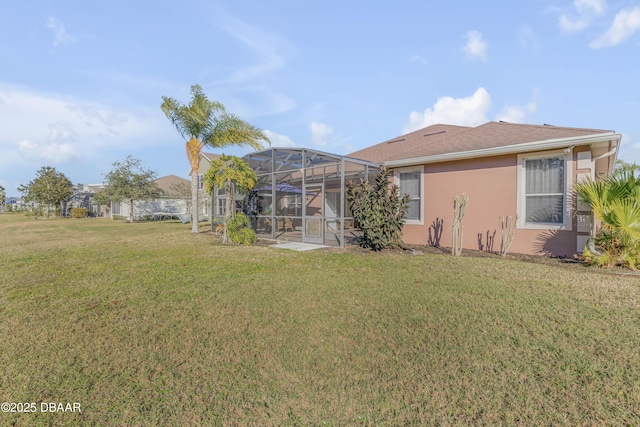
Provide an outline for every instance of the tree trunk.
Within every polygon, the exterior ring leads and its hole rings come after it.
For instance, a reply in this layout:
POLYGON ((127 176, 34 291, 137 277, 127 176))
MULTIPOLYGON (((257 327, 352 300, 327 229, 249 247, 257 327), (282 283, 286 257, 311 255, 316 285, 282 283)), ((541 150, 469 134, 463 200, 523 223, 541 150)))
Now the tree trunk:
POLYGON ((132 223, 134 222, 134 201, 132 198, 130 201, 130 215, 129 222, 132 223))
POLYGON ((202 143, 196 138, 191 138, 186 144, 187 155, 191 166, 191 206, 192 233, 199 233, 198 221, 199 219, 198 188, 198 180, 200 157, 200 151, 202 147, 202 143))
POLYGON ((231 219, 234 215, 235 205, 233 195, 232 183, 231 180, 228 180, 225 186, 225 218, 223 232, 223 243, 229 243, 229 239, 227 231, 228 225, 231 219))

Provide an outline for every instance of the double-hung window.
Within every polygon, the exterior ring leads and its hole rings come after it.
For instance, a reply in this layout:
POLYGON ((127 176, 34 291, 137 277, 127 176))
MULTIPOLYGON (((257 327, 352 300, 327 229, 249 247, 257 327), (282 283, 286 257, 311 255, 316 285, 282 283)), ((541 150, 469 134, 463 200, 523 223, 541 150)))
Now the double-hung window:
POLYGON ((399 193, 401 197, 405 195, 409 196, 408 208, 405 217, 408 223, 418 223, 422 222, 422 210, 423 188, 423 167, 417 167, 419 168, 403 169, 396 170, 396 183, 400 189, 399 193))
POLYGON ((518 160, 519 177, 518 224, 521 228, 554 228, 571 229, 571 219, 569 213, 568 189, 571 184, 570 156, 562 151, 537 155, 519 155, 518 160))

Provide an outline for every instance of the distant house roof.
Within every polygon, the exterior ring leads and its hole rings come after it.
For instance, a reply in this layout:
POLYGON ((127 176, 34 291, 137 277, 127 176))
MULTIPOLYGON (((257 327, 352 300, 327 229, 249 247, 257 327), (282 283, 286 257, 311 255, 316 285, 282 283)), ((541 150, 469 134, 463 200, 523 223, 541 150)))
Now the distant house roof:
MULTIPOLYGON (((202 161, 202 158, 206 159, 209 163, 209 164, 214 160, 220 157, 220 156, 221 155, 212 153, 206 152, 201 152, 200 155, 202 161)), ((189 171, 188 175, 191 176, 191 169, 189 169, 189 171)))
POLYGON ((547 125, 514 124, 494 121, 475 127, 471 127, 436 124, 383 142, 348 155, 370 161, 392 164, 408 163, 410 159, 440 161, 456 158, 455 154, 461 153, 489 155, 500 154, 508 148, 513 150, 534 151, 540 145, 561 145, 565 141, 573 138, 584 139, 587 144, 589 137, 609 137, 618 141, 621 137, 610 130, 563 127, 547 125))
POLYGON ((206 152, 202 152, 201 155, 211 162, 212 161, 215 159, 219 158, 221 156, 218 154, 210 153, 206 152))
POLYGON ((158 186, 163 192, 167 197, 176 196, 180 195, 176 190, 176 186, 181 185, 186 185, 188 189, 190 185, 190 181, 184 178, 179 177, 175 175, 168 175, 157 179, 155 181, 158 186))

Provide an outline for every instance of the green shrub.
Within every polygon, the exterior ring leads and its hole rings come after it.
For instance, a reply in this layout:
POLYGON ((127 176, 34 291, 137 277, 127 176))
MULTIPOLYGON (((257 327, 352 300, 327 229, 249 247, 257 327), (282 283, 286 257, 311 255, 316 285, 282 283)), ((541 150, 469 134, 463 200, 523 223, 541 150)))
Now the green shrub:
POLYGON ((367 181, 356 184, 349 182, 347 188, 347 194, 349 205, 356 223, 363 233, 360 246, 377 251, 389 246, 395 246, 401 243, 402 237, 402 229, 405 222, 405 216, 409 199, 407 195, 400 197, 398 185, 390 185, 389 178, 391 173, 383 166, 375 179, 374 186, 367 181))
POLYGON ((37 206, 33 207, 28 207, 24 212, 25 216, 30 217, 30 216, 37 217, 44 216, 44 209, 40 206, 37 206))
POLYGON ((86 218, 88 215, 88 210, 85 208, 72 208, 70 211, 70 216, 73 218, 86 218))
POLYGON ((112 219, 115 220, 126 221, 128 218, 124 216, 120 215, 112 215, 112 219))
POLYGON ((253 244, 257 242, 257 236, 255 231, 250 227, 250 220, 248 216, 242 213, 237 213, 234 217, 230 219, 227 228, 227 233, 232 242, 240 244, 253 244))

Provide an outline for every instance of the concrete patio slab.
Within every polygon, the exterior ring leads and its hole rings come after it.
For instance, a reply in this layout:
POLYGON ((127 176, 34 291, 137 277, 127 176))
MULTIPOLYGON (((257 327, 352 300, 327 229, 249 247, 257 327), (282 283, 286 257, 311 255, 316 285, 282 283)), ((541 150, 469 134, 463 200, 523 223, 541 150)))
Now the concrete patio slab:
POLYGON ((296 242, 288 242, 286 243, 282 243, 278 244, 270 245, 270 247, 281 249, 287 249, 297 251, 307 251, 316 249, 327 248, 328 246, 316 244, 312 244, 296 242))

